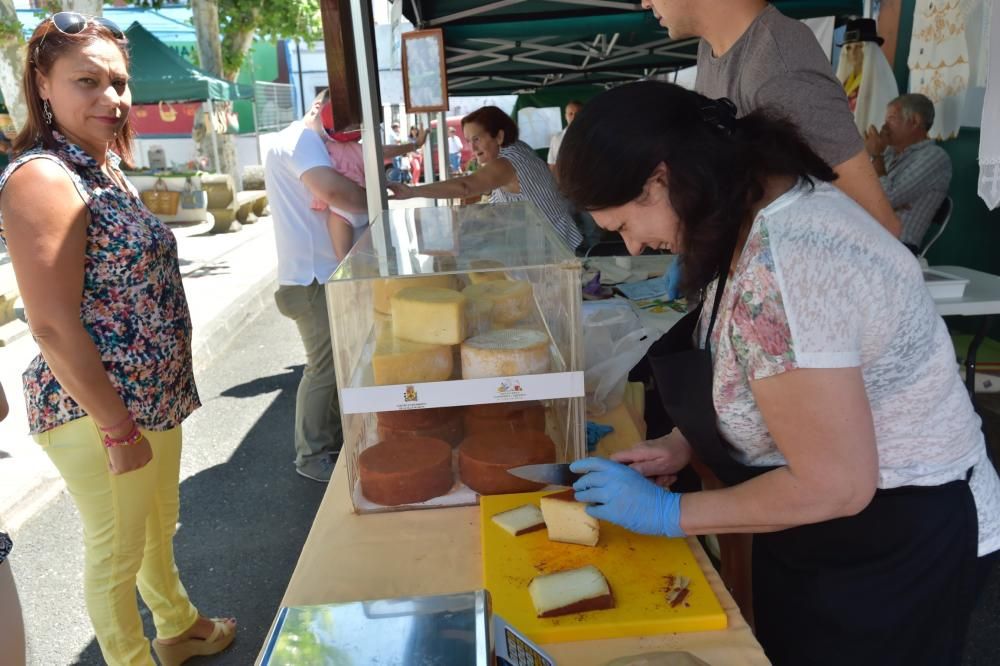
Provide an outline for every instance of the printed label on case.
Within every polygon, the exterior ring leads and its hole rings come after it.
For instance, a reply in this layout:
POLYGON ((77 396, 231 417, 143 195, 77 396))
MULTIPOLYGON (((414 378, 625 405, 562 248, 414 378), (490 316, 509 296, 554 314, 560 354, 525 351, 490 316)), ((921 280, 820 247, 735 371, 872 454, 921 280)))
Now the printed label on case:
POLYGON ((509 402, 584 397, 584 372, 566 372, 533 375, 380 386, 342 389, 340 396, 341 409, 344 414, 460 406, 474 404, 509 402))

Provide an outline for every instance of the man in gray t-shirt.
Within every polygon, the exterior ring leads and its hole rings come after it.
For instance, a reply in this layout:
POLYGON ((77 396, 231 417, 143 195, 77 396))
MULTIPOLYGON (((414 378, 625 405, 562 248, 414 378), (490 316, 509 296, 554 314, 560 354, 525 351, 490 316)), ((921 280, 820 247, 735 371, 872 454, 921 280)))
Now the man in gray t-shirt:
POLYGON ((853 119, 843 88, 834 75, 833 68, 811 30, 801 22, 786 17, 764 0, 642 0, 643 7, 651 9, 673 38, 702 37, 698 53, 696 91, 713 98, 726 97, 734 102, 741 116, 759 109, 770 109, 794 122, 812 149, 833 167, 839 176, 834 184, 856 201, 893 234, 899 236, 900 224, 878 180, 853 119))

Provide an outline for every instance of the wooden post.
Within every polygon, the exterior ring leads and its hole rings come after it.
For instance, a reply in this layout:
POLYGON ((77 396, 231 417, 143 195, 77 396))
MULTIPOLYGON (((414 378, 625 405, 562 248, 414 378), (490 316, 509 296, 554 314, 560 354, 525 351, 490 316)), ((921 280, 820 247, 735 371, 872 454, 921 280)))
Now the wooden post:
POLYGON ((325 51, 335 131, 345 131, 359 129, 363 121, 356 51, 349 0, 320 0, 323 27, 325 51))
POLYGON ((901 0, 882 0, 877 23, 878 34, 885 40, 882 49, 889 63, 890 67, 894 66, 897 47, 901 12, 901 0))

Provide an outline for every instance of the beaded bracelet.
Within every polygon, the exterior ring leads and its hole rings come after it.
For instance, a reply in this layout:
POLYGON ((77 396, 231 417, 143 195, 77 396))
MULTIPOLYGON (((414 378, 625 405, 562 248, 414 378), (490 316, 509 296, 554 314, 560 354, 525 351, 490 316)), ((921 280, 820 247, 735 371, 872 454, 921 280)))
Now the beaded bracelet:
POLYGON ((126 417, 116 424, 111 426, 99 426, 100 430, 105 433, 112 432, 119 430, 123 426, 133 422, 132 415, 128 414, 127 413, 126 417))
POLYGON ((133 424, 133 427, 129 434, 122 438, 112 438, 109 434, 105 434, 104 439, 104 445, 108 448, 113 448, 129 446, 136 444, 142 439, 143 435, 137 426, 133 424))

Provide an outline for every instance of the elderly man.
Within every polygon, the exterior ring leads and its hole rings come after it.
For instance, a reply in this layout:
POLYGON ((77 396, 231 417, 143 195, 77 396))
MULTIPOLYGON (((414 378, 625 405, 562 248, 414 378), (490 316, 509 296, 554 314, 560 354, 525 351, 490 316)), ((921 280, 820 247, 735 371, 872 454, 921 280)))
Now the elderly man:
POLYGON ((893 208, 902 222, 901 241, 917 255, 924 236, 936 212, 947 195, 952 173, 951 161, 946 152, 927 136, 934 121, 935 109, 930 99, 918 93, 899 96, 887 106, 885 123, 880 132, 872 125, 866 133, 865 144, 873 165, 893 208))

